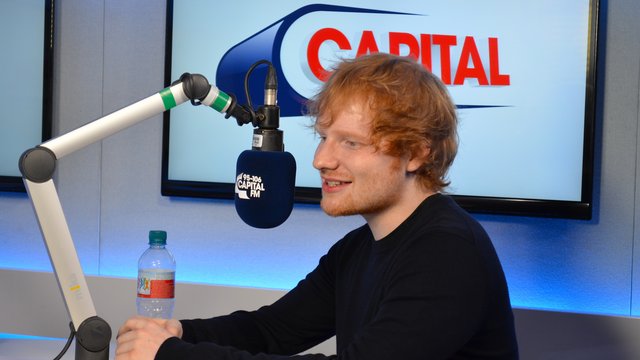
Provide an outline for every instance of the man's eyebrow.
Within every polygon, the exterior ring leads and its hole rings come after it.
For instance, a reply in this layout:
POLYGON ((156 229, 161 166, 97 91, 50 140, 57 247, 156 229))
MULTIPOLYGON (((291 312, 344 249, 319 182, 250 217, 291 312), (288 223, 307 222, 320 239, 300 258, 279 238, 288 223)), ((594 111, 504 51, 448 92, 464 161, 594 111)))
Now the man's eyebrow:
POLYGON ((326 130, 328 126, 317 120, 316 121, 312 127, 315 132, 322 131, 322 130, 326 130))

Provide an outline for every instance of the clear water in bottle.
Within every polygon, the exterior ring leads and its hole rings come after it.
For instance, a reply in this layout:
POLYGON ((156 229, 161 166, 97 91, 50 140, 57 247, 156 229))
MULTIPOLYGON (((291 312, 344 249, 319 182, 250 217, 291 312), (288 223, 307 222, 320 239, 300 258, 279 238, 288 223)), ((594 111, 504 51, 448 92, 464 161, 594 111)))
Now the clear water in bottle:
POLYGON ((175 302, 175 274, 176 264, 173 256, 166 247, 166 243, 167 235, 165 231, 157 230, 149 231, 149 247, 141 256, 138 263, 137 308, 138 315, 149 317, 163 318, 168 319, 172 317, 173 310, 175 302))

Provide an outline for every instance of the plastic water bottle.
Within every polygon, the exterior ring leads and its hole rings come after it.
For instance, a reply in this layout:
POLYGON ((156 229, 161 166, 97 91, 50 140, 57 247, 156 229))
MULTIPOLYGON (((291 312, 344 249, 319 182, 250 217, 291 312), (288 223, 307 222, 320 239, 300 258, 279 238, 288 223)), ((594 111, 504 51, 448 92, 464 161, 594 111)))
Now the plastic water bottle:
POLYGON ((173 256, 166 247, 167 232, 159 230, 153 230, 149 232, 149 247, 141 256, 138 263, 137 308, 138 315, 149 317, 163 318, 168 319, 172 317, 175 300, 175 274, 176 264, 173 256))

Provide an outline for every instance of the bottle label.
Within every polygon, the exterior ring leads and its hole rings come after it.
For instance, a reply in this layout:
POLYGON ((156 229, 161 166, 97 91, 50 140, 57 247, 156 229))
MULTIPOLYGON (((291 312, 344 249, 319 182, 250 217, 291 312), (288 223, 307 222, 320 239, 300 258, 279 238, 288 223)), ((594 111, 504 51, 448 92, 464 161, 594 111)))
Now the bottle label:
POLYGON ((165 299, 174 298, 175 292, 175 271, 148 271, 140 270, 138 273, 138 277, 137 296, 141 298, 163 298, 165 299))

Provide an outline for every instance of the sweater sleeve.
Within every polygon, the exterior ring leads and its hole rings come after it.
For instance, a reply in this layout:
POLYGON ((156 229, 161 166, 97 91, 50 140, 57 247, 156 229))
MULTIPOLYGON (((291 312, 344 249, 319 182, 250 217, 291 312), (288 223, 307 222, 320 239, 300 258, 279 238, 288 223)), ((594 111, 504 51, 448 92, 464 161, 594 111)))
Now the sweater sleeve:
POLYGON ((224 346, 211 342, 203 342, 196 344, 188 343, 176 337, 168 339, 164 342, 155 358, 157 360, 210 360, 226 359, 243 360, 280 360, 287 359, 310 360, 326 360, 335 359, 336 355, 328 356, 320 354, 310 354, 290 356, 261 353, 253 354, 244 350, 229 346, 224 346))
MULTIPOLYGON (((274 303, 251 312, 238 311, 229 315, 205 319, 181 320, 183 331, 182 339, 174 338, 167 340, 160 348, 155 359, 278 359, 300 353, 335 335, 335 313, 333 267, 328 263, 332 261, 328 253, 321 258, 317 267, 310 273, 294 288, 274 303)), ((333 357, 322 355, 299 355, 294 358, 307 359, 329 359, 333 357)))

